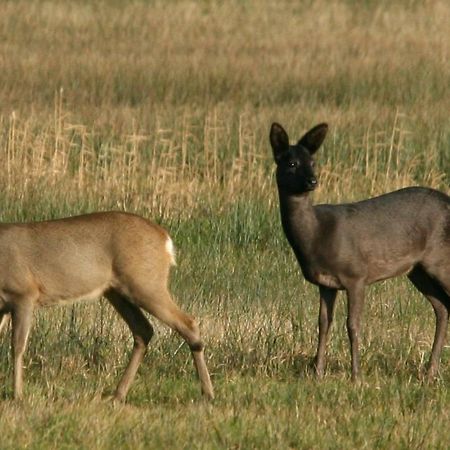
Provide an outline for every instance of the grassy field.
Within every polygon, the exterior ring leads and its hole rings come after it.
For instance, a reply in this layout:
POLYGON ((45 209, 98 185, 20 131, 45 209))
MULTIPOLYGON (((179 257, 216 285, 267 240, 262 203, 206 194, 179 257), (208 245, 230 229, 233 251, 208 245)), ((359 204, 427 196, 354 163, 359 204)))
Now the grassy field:
POLYGON ((219 448, 245 449, 350 448, 447 448, 450 416, 450 348, 443 351, 440 379, 431 386, 419 381, 434 338, 434 317, 431 307, 404 278, 381 283, 368 289, 363 329, 362 361, 363 381, 359 387, 351 384, 344 297, 340 298, 329 350, 327 374, 321 382, 315 380, 311 368, 317 337, 318 292, 303 279, 281 231, 268 130, 273 119, 283 124, 293 139, 318 122, 327 121, 331 131, 316 161, 320 187, 313 197, 316 202, 352 201, 409 185, 428 185, 450 194, 450 4, 445 1, 236 1, 1 1, 0 5, 0 151, 2 162, 0 221, 29 221, 111 209, 131 211, 150 217, 169 229, 177 248, 178 266, 173 270, 171 286, 179 305, 199 318, 217 398, 211 405, 201 401, 188 348, 168 329, 155 323, 157 332, 125 405, 115 406, 104 398, 112 393, 133 345, 129 331, 105 301, 38 311, 26 356, 25 400, 13 402, 9 330, 0 337, 0 449, 219 448))

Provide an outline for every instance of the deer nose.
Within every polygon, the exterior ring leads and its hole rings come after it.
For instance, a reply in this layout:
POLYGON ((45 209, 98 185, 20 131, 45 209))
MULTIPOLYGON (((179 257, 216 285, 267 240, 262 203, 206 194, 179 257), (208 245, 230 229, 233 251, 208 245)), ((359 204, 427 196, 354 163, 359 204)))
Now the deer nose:
POLYGON ((307 190, 314 190, 317 186, 318 183, 316 178, 314 177, 310 177, 312 178, 307 179, 306 186, 307 190))

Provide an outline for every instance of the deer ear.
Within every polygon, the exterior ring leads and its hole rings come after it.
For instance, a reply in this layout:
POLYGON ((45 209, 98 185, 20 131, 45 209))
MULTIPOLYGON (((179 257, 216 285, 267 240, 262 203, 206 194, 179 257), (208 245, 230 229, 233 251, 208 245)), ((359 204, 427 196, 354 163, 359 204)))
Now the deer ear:
POLYGON ((312 156, 316 152, 323 142, 327 133, 328 129, 328 125, 326 123, 322 123, 317 125, 310 130, 299 140, 297 145, 300 145, 306 148, 312 156))
POLYGON ((277 123, 273 123, 270 130, 270 140, 273 151, 274 158, 277 165, 281 159, 289 150, 289 139, 287 133, 281 125, 277 123))

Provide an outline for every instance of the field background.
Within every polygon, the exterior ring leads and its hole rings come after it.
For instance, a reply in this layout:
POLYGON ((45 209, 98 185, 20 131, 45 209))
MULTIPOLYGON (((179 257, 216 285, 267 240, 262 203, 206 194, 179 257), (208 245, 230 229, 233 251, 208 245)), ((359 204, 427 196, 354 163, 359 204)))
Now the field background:
POLYGON ((329 349, 328 373, 322 382, 315 381, 311 368, 317 337, 318 291, 304 281, 281 231, 268 130, 272 121, 282 122, 294 140, 317 122, 328 121, 331 130, 316 162, 321 187, 313 194, 316 202, 352 201, 409 185, 428 185, 450 193, 450 4, 446 1, 219 1, 1 1, 0 5, 0 152, 2 163, 0 221, 41 220, 112 208, 149 216, 169 229, 177 248, 178 266, 173 270, 171 287, 180 305, 200 319, 217 398, 211 406, 201 401, 189 351, 176 335, 157 323, 157 333, 124 406, 113 406, 102 398, 113 392, 132 346, 131 334, 105 301, 38 311, 26 356, 25 399, 20 404, 12 401, 10 330, 0 336, 0 449, 35 448, 146 448, 270 448, 448 448, 450 415, 450 353, 444 348, 440 380, 430 387, 419 380, 430 351, 435 321, 430 305, 402 278, 368 288, 363 333, 362 358, 363 383, 358 387, 351 385, 344 296, 340 297, 329 349))

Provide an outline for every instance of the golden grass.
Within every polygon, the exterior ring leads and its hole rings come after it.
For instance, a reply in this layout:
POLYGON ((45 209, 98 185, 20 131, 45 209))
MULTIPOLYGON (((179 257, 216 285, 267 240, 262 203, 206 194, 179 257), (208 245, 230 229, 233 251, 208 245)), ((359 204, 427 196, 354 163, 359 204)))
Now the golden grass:
POLYGON ((294 4, 290 2, 229 2, 221 4, 196 2, 133 2, 125 4, 110 2, 57 2, 19 1, 0 4, 0 52, 3 56, 0 111, 1 127, 0 145, 6 172, 1 184, 10 202, 28 210, 41 201, 49 201, 56 215, 62 202, 73 210, 112 208, 136 210, 155 215, 190 215, 198 206, 213 203, 220 208, 243 197, 260 196, 274 202, 271 156, 266 133, 272 119, 284 123, 294 139, 315 122, 327 120, 332 127, 319 166, 323 189, 317 199, 337 201, 364 197, 418 182, 446 190, 448 183, 449 146, 450 74, 448 28, 450 12, 447 2, 433 1, 406 6, 405 2, 362 5, 341 1, 294 4))

